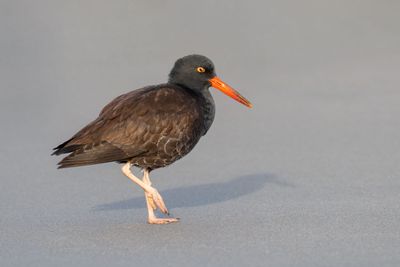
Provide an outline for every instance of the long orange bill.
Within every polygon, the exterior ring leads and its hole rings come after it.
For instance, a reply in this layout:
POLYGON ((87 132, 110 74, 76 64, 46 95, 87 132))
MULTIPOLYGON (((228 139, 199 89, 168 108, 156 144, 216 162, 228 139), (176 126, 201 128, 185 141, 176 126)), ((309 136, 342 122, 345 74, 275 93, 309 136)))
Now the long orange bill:
POLYGON ((210 79, 211 86, 218 89, 235 100, 250 108, 252 108, 252 104, 244 97, 242 95, 227 84, 225 83, 216 76, 215 77, 210 79))

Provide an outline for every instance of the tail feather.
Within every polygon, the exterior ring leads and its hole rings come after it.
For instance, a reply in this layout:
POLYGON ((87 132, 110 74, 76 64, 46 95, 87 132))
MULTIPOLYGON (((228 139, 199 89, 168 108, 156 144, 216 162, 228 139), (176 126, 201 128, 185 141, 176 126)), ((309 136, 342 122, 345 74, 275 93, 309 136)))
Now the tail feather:
POLYGON ((69 144, 71 142, 73 138, 70 139, 64 142, 58 146, 52 149, 55 151, 50 155, 59 155, 67 153, 70 153, 75 151, 78 150, 84 146, 81 144, 76 144, 68 146, 68 142, 69 144))
POLYGON ((82 148, 84 146, 82 145, 71 145, 71 146, 59 148, 54 148, 55 151, 50 155, 59 155, 73 152, 78 150, 82 148))
MULTIPOLYGON (((72 153, 64 158, 58 163, 59 167, 58 168, 76 167, 81 166, 97 164, 116 161, 123 161, 131 158, 143 152, 144 151, 131 151, 131 153, 126 153, 123 149, 104 141, 99 144, 91 144, 83 146, 73 151, 71 151, 72 153)), ((60 148, 56 151, 58 154, 58 151, 68 151, 72 150, 72 145, 71 147, 60 148)))

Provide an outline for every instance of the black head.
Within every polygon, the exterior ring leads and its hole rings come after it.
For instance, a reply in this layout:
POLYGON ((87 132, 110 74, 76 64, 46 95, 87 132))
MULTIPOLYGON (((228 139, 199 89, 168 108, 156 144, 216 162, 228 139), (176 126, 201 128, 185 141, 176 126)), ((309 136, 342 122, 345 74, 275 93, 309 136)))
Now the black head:
POLYGON ((214 65, 211 60, 204 56, 200 55, 189 55, 179 59, 175 62, 174 66, 169 75, 169 82, 183 86, 187 88, 198 90, 206 89, 211 86, 210 79, 216 76, 214 69, 214 65))
POLYGON ((204 56, 200 55, 189 55, 179 59, 175 62, 174 66, 169 75, 169 83, 176 84, 187 88, 192 90, 196 90, 200 91, 208 89, 211 86, 218 89, 227 95, 231 97, 237 101, 251 108, 252 104, 238 92, 218 78, 215 73, 214 66, 211 60, 204 56))

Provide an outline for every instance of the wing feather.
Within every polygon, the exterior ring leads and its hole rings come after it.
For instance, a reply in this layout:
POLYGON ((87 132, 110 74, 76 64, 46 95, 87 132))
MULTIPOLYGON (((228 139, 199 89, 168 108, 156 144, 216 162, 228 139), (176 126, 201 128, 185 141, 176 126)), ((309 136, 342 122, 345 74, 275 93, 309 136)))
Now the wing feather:
POLYGON ((182 130, 187 131, 191 125, 178 129, 173 125, 181 125, 183 121, 199 122, 200 113, 194 98, 190 97, 184 89, 167 85, 158 85, 160 86, 147 87, 127 93, 116 98, 103 108, 97 119, 92 122, 78 132, 70 139, 55 148, 54 155, 59 155, 65 153, 71 153, 59 163, 60 168, 72 167, 116 161, 122 161, 142 155, 154 155, 158 153, 157 143, 161 135, 168 138, 180 138, 182 130))

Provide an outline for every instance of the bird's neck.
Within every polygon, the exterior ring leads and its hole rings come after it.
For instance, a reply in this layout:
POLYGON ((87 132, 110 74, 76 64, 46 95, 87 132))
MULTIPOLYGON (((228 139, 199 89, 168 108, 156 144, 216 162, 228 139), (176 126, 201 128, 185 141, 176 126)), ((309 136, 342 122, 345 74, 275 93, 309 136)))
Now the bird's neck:
POLYGON ((203 112, 204 120, 204 131, 203 135, 207 133, 213 122, 215 115, 215 104, 212 96, 208 88, 201 90, 201 96, 202 102, 201 107, 203 112))
POLYGON ((215 114, 215 104, 212 96, 209 90, 208 86, 201 89, 193 89, 177 83, 175 83, 175 85, 186 90, 195 96, 203 115, 203 123, 204 121, 202 135, 205 135, 211 126, 214 120, 215 114))

